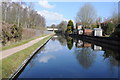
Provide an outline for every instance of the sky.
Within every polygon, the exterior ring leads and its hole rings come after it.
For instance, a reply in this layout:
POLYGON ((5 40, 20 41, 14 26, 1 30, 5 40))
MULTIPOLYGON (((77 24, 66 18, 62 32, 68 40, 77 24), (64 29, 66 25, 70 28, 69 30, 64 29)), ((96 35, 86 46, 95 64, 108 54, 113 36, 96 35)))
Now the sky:
MULTIPOLYGON (((36 2, 34 4, 34 9, 40 14, 46 18, 46 25, 49 26, 53 24, 58 24, 62 21, 67 21, 71 19, 71 21, 72 19, 74 23, 75 21, 75 19, 76 15, 80 9, 84 4, 88 3, 88 2, 49 2, 46 0, 42 1, 36 2)), ((102 19, 107 18, 112 16, 112 13, 117 5, 117 2, 89 2, 90 3, 89 4, 93 5, 94 9, 95 8, 97 16, 100 17, 104 18, 102 19)))
POLYGON ((101 17, 104 21, 104 19, 112 16, 112 12, 116 9, 117 9, 118 5, 118 2, 54 2, 50 1, 50 2, 46 0, 39 0, 35 2, 33 2, 33 6, 34 10, 35 10, 40 14, 45 17, 46 21, 46 25, 49 26, 53 24, 57 24, 56 25, 60 23, 62 21, 69 21, 70 19, 73 20, 74 24, 75 22, 75 18, 78 12, 83 5, 87 3, 91 4, 95 9, 97 16, 97 17, 101 17))

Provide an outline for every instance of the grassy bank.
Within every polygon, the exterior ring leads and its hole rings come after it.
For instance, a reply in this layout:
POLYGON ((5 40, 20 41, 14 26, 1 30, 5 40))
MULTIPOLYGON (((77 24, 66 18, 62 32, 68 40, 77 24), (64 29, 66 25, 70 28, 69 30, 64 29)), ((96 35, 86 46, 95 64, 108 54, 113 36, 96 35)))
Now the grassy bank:
POLYGON ((9 45, 4 46, 3 45, 2 50, 6 50, 12 48, 22 45, 31 41, 38 38, 45 36, 47 34, 42 34, 44 35, 41 35, 37 37, 32 38, 27 40, 23 40, 19 42, 13 43, 9 45))
POLYGON ((2 60, 2 78, 8 78, 11 74, 15 72, 18 67, 22 64, 25 59, 29 57, 29 55, 33 53, 33 51, 34 51, 40 46, 44 43, 49 39, 50 39, 52 35, 49 36, 41 40, 37 43, 36 43, 32 46, 29 47, 14 54, 2 60))

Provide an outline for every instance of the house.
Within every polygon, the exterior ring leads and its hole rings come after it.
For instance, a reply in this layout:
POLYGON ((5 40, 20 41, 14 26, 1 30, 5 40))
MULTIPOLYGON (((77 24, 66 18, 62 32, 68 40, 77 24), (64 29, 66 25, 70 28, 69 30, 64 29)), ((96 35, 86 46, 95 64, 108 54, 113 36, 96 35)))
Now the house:
POLYGON ((102 32, 103 32, 100 25, 99 28, 89 29, 83 28, 83 27, 82 23, 76 23, 76 27, 73 32, 74 32, 74 34, 82 35, 93 36, 102 36, 102 32))
POLYGON ((100 28, 94 28, 93 35, 94 36, 102 36, 102 29, 100 28))
POLYGON ((93 30, 91 29, 84 29, 83 32, 83 34, 88 36, 92 36, 93 32, 93 30))
POLYGON ((78 30, 83 29, 83 27, 82 23, 76 23, 76 29, 78 30))
POLYGON ((78 29, 78 34, 82 35, 83 34, 83 30, 81 28, 79 31, 78 29))
POLYGON ((82 23, 76 23, 76 27, 77 33, 78 34, 82 35, 83 33, 83 27, 82 23))

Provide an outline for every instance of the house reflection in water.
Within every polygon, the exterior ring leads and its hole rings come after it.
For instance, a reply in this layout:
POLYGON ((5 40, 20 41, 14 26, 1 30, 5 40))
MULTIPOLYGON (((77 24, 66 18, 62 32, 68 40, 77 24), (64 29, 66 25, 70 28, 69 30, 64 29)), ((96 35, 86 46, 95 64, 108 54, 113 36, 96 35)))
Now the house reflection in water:
POLYGON ((92 48, 95 52, 96 51, 102 50, 102 47, 95 45, 94 44, 92 48))
POLYGON ((80 48, 87 47, 92 47, 92 44, 85 42, 84 42, 81 40, 77 40, 75 44, 76 46, 76 48, 80 48))
POLYGON ((92 44, 85 42, 83 42, 83 47, 92 47, 92 44))
POLYGON ((77 42, 75 44, 76 48, 79 48, 90 47, 95 51, 103 50, 102 49, 102 47, 92 44, 87 42, 83 42, 82 40, 78 40, 74 42, 77 42))
POLYGON ((62 46, 66 46, 67 44, 67 48, 70 50, 73 50, 71 49, 75 47, 74 46, 76 47, 75 51, 76 57, 78 61, 80 64, 81 65, 85 68, 87 69, 87 68, 91 67, 91 66, 94 62, 96 58, 97 54, 95 53, 98 52, 104 55, 101 56, 103 56, 105 61, 105 59, 109 59, 110 60, 110 64, 113 65, 118 66, 116 65, 120 65, 120 59, 119 55, 120 56, 118 51, 116 49, 116 51, 109 49, 104 46, 98 46, 97 44, 91 43, 78 39, 72 38, 73 37, 68 37, 68 36, 63 38, 63 36, 58 35, 58 37, 53 37, 53 40, 58 40, 62 46))
POLYGON ((76 48, 81 48, 83 45, 83 41, 79 40, 77 40, 75 44, 76 46, 76 48))

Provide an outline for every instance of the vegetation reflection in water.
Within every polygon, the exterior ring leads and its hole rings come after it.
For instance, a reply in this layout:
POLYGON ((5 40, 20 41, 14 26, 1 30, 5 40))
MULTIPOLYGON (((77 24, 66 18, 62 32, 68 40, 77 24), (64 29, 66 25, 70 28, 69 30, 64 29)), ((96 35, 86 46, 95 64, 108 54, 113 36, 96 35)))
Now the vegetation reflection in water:
POLYGON ((118 72, 120 60, 119 57, 119 52, 117 53, 116 51, 110 50, 104 47, 98 46, 95 44, 93 44, 83 41, 82 40, 69 37, 67 37, 59 35, 55 35, 33 58, 20 75, 19 78, 118 78, 118 72))

